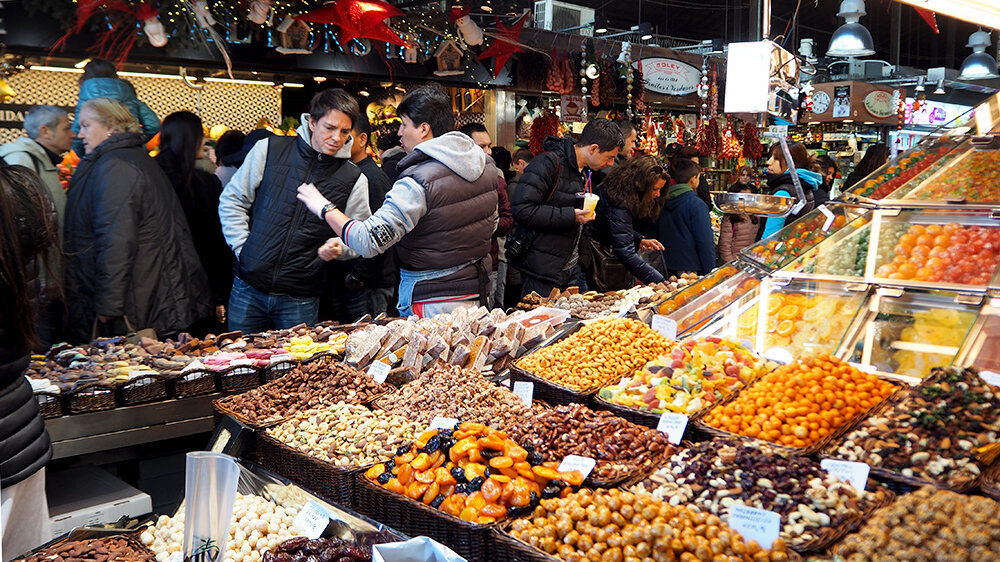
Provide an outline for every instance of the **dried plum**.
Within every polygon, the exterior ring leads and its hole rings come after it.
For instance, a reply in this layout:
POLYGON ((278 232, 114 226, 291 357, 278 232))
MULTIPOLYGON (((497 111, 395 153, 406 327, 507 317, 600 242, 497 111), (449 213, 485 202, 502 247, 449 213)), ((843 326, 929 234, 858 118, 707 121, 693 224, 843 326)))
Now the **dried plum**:
POLYGON ((443 494, 439 494, 439 495, 435 497, 432 501, 430 505, 430 507, 437 508, 441 505, 446 498, 447 497, 443 494))
POLYGON ((467 488, 467 492, 471 493, 479 491, 482 485, 485 481, 485 478, 481 476, 477 476, 468 483, 467 488))
POLYGON ((407 444, 402 445, 397 449, 396 454, 398 456, 404 455, 410 451, 411 445, 410 443, 405 443, 407 444))
POLYGON ((464 470, 458 466, 454 466, 450 471, 451 476, 456 479, 457 482, 462 483, 467 481, 464 470))
POLYGON ((377 482, 383 485, 387 484, 393 476, 391 472, 386 471, 381 474, 377 477, 377 482))
POLYGON ((286 552, 290 553, 299 549, 310 540, 306 537, 295 537, 282 542, 277 548, 277 552, 286 552))
POLYGON ((424 453, 431 454, 439 450, 441 443, 440 436, 436 435, 431 437, 426 444, 420 451, 424 453))

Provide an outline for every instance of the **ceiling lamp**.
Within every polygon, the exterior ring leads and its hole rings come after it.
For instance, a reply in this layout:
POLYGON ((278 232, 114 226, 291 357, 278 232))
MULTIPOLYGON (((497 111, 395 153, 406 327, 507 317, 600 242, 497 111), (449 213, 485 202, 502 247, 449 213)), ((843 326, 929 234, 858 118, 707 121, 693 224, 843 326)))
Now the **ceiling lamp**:
POLYGON ((963 61, 959 78, 967 80, 998 78, 998 61, 984 51, 991 46, 990 33, 980 30, 970 36, 967 46, 975 51, 963 61))
POLYGON ((915 88, 916 93, 917 92, 924 92, 925 90, 925 77, 923 76, 918 76, 917 80, 917 84, 915 88))
POLYGON ((845 18, 846 22, 833 33, 826 56, 839 58, 860 57, 875 54, 874 44, 871 34, 864 26, 859 23, 860 17, 866 15, 864 0, 843 0, 837 16, 845 18))
POLYGON ((938 95, 942 95, 946 94, 946 92, 944 88, 944 81, 943 79, 938 81, 937 86, 933 94, 938 95))

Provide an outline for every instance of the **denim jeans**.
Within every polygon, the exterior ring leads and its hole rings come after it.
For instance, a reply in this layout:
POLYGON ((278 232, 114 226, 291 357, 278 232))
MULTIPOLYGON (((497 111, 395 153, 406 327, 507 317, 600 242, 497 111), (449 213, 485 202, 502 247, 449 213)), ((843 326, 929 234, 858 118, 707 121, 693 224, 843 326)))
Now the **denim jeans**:
POLYGON ((234 277, 233 286, 229 303, 228 317, 230 330, 239 330, 246 334, 260 332, 272 329, 285 329, 300 324, 314 325, 318 322, 319 297, 299 297, 283 294, 270 294, 255 289, 238 277, 234 277))

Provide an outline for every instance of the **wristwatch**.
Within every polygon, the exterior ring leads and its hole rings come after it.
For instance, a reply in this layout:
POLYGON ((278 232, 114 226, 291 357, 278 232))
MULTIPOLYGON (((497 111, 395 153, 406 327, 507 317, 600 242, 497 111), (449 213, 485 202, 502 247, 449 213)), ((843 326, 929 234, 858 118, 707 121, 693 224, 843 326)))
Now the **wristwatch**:
POLYGON ((333 203, 327 203, 322 209, 320 213, 321 220, 325 220, 325 215, 330 211, 337 209, 336 205, 333 203))

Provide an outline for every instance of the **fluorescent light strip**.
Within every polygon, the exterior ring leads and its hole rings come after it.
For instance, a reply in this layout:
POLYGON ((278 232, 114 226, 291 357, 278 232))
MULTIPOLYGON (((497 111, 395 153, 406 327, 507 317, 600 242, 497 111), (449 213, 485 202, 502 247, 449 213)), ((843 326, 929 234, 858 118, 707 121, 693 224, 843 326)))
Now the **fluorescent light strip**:
MULTIPOLYGON (((207 77, 203 80, 209 82, 239 84, 263 86, 275 86, 275 82, 271 81, 236 79, 207 77)), ((183 78, 179 75, 169 75, 165 74, 123 71, 118 73, 119 76, 130 77, 141 77, 165 79, 180 80, 183 78)), ((39 65, 32 65, 29 70, 83 74, 83 69, 63 67, 59 67, 39 65)), ((286 87, 299 88, 303 88, 305 84, 288 82, 282 85, 286 87)))
POLYGON ((993 0, 898 0, 902 2, 917 7, 922 8, 986 27, 1000 29, 1000 4, 993 0))

